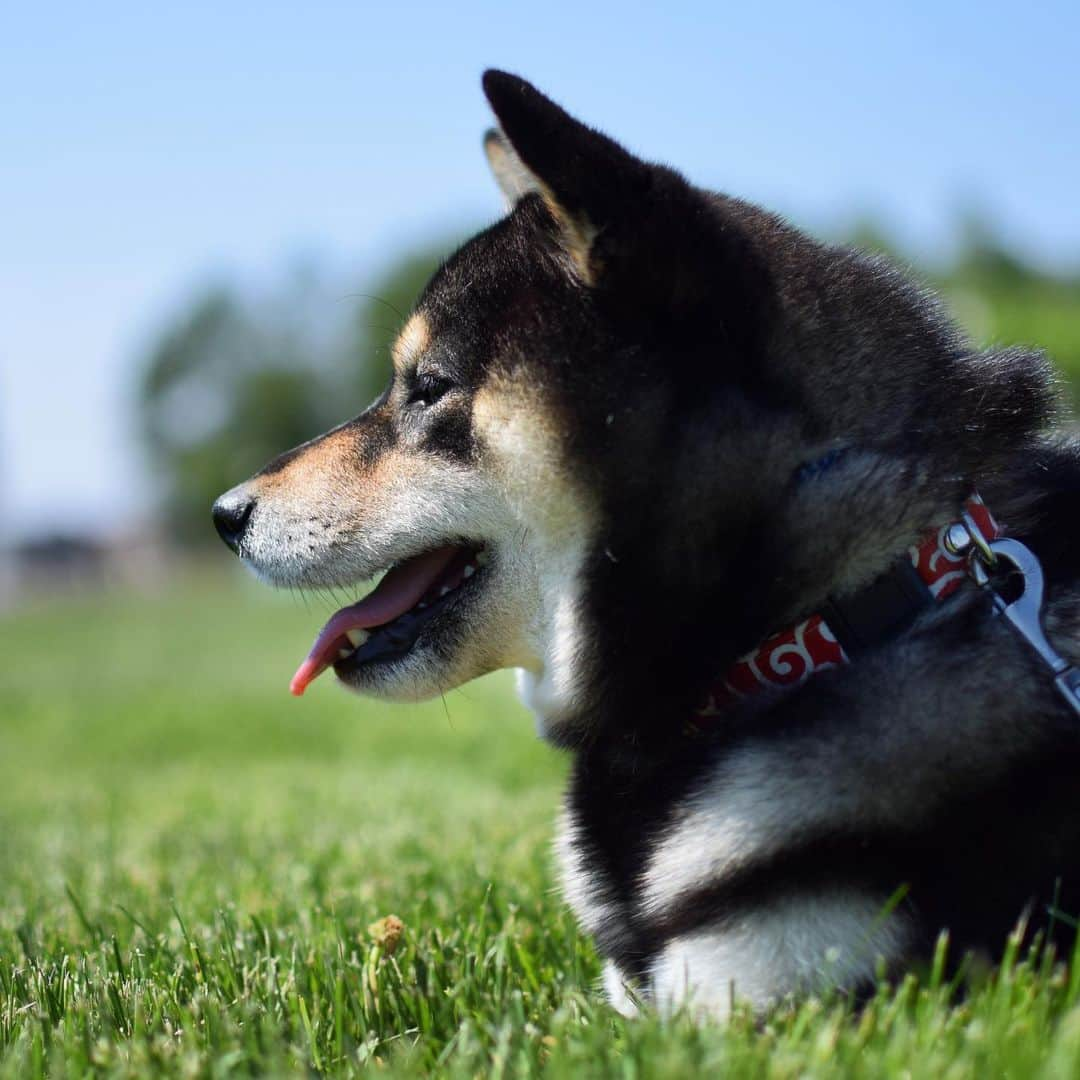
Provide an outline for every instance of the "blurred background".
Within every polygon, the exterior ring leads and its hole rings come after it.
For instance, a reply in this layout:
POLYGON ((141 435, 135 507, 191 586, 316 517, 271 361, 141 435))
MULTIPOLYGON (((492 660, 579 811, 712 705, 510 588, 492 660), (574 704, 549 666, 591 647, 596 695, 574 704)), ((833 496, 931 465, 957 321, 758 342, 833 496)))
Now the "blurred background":
MULTIPOLYGON (((496 218, 502 208, 479 147, 489 116, 478 85, 481 69, 492 64, 522 73, 576 113, 647 156, 677 164, 692 180, 766 204, 819 236, 889 251, 943 291, 961 321, 978 341, 1043 345, 1070 381, 1080 376, 1080 81, 1074 76, 1080 8, 1061 1, 1017 12, 1006 3, 916 4, 877 12, 859 4, 555 4, 509 11, 504 5, 194 4, 23 5, 6 10, 0 42, 0 600, 10 651, 56 647, 52 630, 37 644, 19 630, 22 612, 103 610, 107 601, 133 604, 132 635, 169 625, 179 597, 204 589, 205 613, 226 609, 239 627, 258 605, 284 605, 292 656, 299 659, 322 618, 321 599, 275 598, 247 583, 211 530, 211 499, 283 450, 356 413, 377 393, 388 371, 387 346, 430 270, 464 237, 496 218)), ((111 679, 125 652, 107 662, 86 639, 82 653, 99 658, 83 680, 111 679)), ((265 678, 281 689, 288 663, 265 678)))

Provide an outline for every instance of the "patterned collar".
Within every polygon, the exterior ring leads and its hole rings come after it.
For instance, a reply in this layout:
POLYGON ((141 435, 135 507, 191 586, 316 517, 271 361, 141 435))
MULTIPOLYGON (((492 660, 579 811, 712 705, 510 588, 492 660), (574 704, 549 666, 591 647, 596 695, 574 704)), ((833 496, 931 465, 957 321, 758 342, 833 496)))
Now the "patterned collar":
POLYGON ((1001 530, 977 493, 965 502, 963 518, 934 530, 877 580, 850 598, 828 600, 821 611, 770 637, 739 659, 709 688, 701 705, 695 710, 689 722, 690 732, 704 732, 714 726, 715 720, 746 699, 763 692, 795 687, 819 672, 851 663, 860 652, 900 632, 920 611, 952 594, 968 575, 966 554, 956 554, 949 535, 959 527, 969 535, 974 528, 985 542, 998 538, 1001 530))

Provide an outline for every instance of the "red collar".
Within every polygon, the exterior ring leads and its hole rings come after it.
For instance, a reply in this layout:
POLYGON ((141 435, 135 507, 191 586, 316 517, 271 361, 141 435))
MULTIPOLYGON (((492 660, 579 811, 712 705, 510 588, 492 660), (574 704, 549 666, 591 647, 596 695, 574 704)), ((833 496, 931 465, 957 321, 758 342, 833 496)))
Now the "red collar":
MULTIPOLYGON (((707 730, 716 718, 747 698, 767 690, 798 686, 816 673, 850 663, 849 650, 842 643, 846 635, 838 631, 843 615, 839 605, 830 602, 828 611, 811 615, 796 625, 769 637, 756 648, 736 661, 708 690, 703 704, 696 709, 690 721, 691 730, 707 730), (837 625, 836 631, 827 619, 837 625)), ((903 575, 916 578, 928 601, 940 601, 953 593, 967 576, 967 557, 952 553, 946 542, 950 530, 965 522, 951 522, 929 533, 922 542, 908 550, 909 566, 906 560, 900 562, 903 575)), ((966 519, 989 541, 998 537, 999 527, 979 496, 974 494, 964 505, 966 519)))

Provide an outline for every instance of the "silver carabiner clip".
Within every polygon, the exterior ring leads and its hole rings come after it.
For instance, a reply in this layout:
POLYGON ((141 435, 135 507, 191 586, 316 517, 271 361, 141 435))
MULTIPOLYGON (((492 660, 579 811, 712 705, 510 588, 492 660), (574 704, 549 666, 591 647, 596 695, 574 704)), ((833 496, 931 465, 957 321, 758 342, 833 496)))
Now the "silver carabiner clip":
POLYGON ((976 582, 991 592, 995 609, 1007 619, 1021 636, 1053 672, 1055 685, 1076 715, 1080 718, 1080 668, 1074 667, 1055 650, 1048 640, 1043 629, 1041 618, 1044 596, 1044 579, 1041 565, 1036 555, 1019 541, 1009 538, 1002 538, 986 542, 997 562, 1003 561, 1011 565, 1023 578, 1023 590, 1020 596, 1009 602, 993 588, 980 547, 973 546, 970 552, 970 572, 976 582))

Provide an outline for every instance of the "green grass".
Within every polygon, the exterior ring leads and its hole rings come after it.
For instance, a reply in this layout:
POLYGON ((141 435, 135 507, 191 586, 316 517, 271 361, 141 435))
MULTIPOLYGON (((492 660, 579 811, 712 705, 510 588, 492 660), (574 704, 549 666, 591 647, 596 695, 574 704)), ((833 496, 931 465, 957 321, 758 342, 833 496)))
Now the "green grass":
POLYGON ((860 1013, 835 1000, 779 1010, 762 1025, 741 1014, 728 1028, 696 1027, 685 1019, 625 1021, 606 1008, 596 990, 599 962, 553 890, 548 838, 566 763, 539 742, 502 676, 420 707, 390 707, 352 699, 322 681, 298 702, 284 688, 323 614, 257 588, 195 580, 158 596, 95 595, 8 616, 0 631, 0 1075, 205 1075, 379 1072, 383 1074, 685 1076, 699 1071, 737 1076, 1080 1076, 1080 973, 1014 957, 961 1001, 939 974, 887 987, 860 1013), (388 913, 402 918, 405 932, 392 954, 368 928, 388 913))

